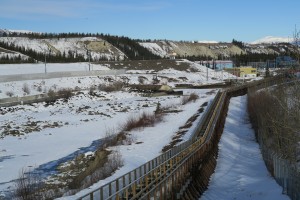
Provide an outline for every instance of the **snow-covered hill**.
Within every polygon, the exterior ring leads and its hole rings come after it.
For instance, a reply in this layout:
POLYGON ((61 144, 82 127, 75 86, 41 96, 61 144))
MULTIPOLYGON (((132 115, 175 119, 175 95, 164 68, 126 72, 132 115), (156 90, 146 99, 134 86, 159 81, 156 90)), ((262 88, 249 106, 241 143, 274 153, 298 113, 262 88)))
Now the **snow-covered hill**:
POLYGON ((281 43, 288 43, 292 42, 292 39, 290 38, 282 37, 266 36, 266 37, 256 40, 250 43, 253 44, 266 44, 281 43))
POLYGON ((0 37, 0 42, 4 42, 8 44, 13 44, 19 47, 24 47, 26 50, 31 49, 37 52, 42 53, 49 52, 54 55, 63 55, 67 57, 72 55, 73 56, 81 55, 87 58, 87 50, 89 50, 92 60, 99 60, 104 58, 110 60, 114 60, 116 59, 123 60, 125 57, 124 53, 104 40, 94 37, 72 38, 66 38, 44 39, 33 39, 26 37, 0 37))
POLYGON ((4 35, 2 34, 8 34, 6 35, 14 33, 19 34, 24 34, 25 33, 26 34, 31 33, 35 33, 33 31, 25 30, 12 30, 4 29, 0 29, 0 36, 4 35))
MULTIPOLYGON (((181 41, 159 40, 143 42, 130 41, 134 44, 133 46, 129 44, 124 40, 121 44, 115 41, 117 37, 106 38, 104 37, 87 37, 75 36, 72 38, 59 35, 50 39, 41 39, 35 38, 33 34, 28 38, 26 34, 15 37, 5 37, 5 34, 16 33, 30 33, 30 31, 13 31, 4 29, 0 29, 0 42, 2 42, 27 49, 31 49, 39 53, 46 54, 58 55, 69 58, 76 58, 83 57, 87 60, 87 50, 89 51, 93 61, 104 60, 124 60, 128 56, 131 60, 135 60, 139 55, 139 59, 142 59, 145 52, 141 51, 145 48, 148 50, 148 58, 153 58, 154 54, 162 58, 173 56, 177 57, 185 58, 189 56, 204 57, 209 57, 214 59, 229 58, 233 55, 237 55, 250 53, 267 54, 275 54, 279 55, 289 53, 293 53, 295 50, 292 44, 286 44, 293 41, 289 38, 268 36, 250 43, 241 43, 242 45, 232 43, 228 43, 213 41, 181 41), (135 48, 138 44, 144 48, 135 48)), ((7 48, 4 44, 2 47, 7 48)))
POLYGON ((153 53, 160 56, 161 57, 167 57, 171 54, 176 53, 176 55, 183 57, 188 56, 209 56, 217 59, 220 55, 224 57, 229 57, 230 55, 239 54, 243 52, 244 54, 244 51, 240 48, 230 43, 218 43, 214 41, 207 41, 207 43, 199 42, 187 42, 165 41, 156 41, 154 42, 140 42, 139 44, 143 46, 149 50, 153 53))
POLYGON ((292 45, 292 38, 276 37, 270 36, 265 37, 250 43, 243 43, 242 42, 243 46, 232 44, 234 43, 224 43, 213 41, 202 41, 194 42, 196 41, 188 42, 169 41, 167 40, 147 42, 140 42, 139 44, 146 48, 153 53, 161 57, 168 57, 175 53, 177 57, 196 56, 201 56, 210 57, 216 59, 221 58, 228 58, 233 55, 237 55, 250 53, 267 54, 275 54, 280 55, 283 53, 292 52, 296 51, 292 45))

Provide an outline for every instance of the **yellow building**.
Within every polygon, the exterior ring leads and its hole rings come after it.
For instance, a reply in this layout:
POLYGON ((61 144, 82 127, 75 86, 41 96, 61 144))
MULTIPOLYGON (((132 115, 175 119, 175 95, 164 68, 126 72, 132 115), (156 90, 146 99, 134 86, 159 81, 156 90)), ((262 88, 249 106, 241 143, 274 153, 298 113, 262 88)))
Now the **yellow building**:
POLYGON ((254 78, 257 77, 257 69, 252 67, 240 67, 240 77, 254 78))
POLYGON ((253 78, 257 77, 257 69, 252 67, 241 67, 237 68, 228 68, 224 70, 236 76, 246 78, 253 78))

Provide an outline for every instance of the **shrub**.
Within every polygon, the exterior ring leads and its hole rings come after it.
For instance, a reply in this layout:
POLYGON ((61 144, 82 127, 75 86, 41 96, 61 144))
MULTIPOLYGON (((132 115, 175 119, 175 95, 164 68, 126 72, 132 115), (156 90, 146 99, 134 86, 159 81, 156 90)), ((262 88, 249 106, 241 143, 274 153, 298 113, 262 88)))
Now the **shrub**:
POLYGON ((181 104, 184 105, 192 101, 195 102, 199 97, 197 94, 193 93, 192 93, 188 96, 183 96, 181 100, 181 104))
POLYGON ((78 92, 82 89, 78 86, 76 86, 74 90, 78 92))
POLYGON ((37 87, 37 91, 40 92, 42 92, 42 86, 41 85, 37 87))
POLYGON ((94 93, 96 89, 97 88, 93 85, 91 86, 90 86, 89 90, 89 94, 92 95, 94 95, 94 93))
POLYGON ((43 191, 43 183, 40 178, 39 175, 33 173, 33 172, 26 170, 22 169, 16 182, 15 187, 15 195, 18 199, 27 200, 38 200, 42 199, 51 198, 44 192, 43 191))
POLYGON ((56 93, 60 96, 58 97, 62 97, 66 99, 70 98, 72 95, 72 90, 69 88, 63 88, 65 89, 61 89, 56 93))
POLYGON ((248 111, 252 125, 260 141, 269 148, 282 155, 293 163, 297 163, 299 158, 296 157, 297 148, 299 148, 299 143, 300 139, 299 132, 300 129, 299 124, 300 115, 299 108, 300 97, 299 93, 300 89, 297 84, 296 86, 291 85, 285 86, 283 85, 274 87, 271 91, 265 90, 248 94, 248 111))
POLYGON ((56 96, 56 92, 54 90, 50 89, 49 90, 47 94, 48 96, 51 100, 54 100, 56 96))
POLYGON ((69 188, 74 189, 82 189, 86 188, 99 181, 100 180, 107 178, 109 176, 116 170, 124 164, 124 162, 119 151, 116 151, 112 153, 108 151, 104 150, 99 150, 101 151, 97 151, 94 160, 90 162, 86 170, 75 177, 69 185, 69 188))
POLYGON ((27 83, 24 83, 23 86, 22 90, 25 92, 23 93, 30 94, 30 89, 27 83))
POLYGON ((101 84, 98 86, 98 90, 108 92, 119 91, 123 88, 124 84, 123 82, 117 81, 115 82, 114 82, 108 85, 101 84))
POLYGON ((123 132, 130 131, 137 128, 142 128, 150 126, 152 126, 157 122, 161 120, 161 115, 151 114, 144 112, 139 116, 138 117, 134 116, 129 117, 123 125, 121 125, 121 129, 123 132))
POLYGON ((10 97, 14 96, 14 93, 12 91, 8 91, 7 90, 6 95, 10 97))

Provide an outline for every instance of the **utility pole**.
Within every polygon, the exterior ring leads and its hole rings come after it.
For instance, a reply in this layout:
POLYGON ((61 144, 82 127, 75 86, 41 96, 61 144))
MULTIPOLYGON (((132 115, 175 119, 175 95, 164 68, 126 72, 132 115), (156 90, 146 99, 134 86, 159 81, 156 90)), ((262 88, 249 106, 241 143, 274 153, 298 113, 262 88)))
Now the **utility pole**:
POLYGON ((45 63, 44 61, 45 65, 45 75, 47 73, 46 62, 47 64, 46 59, 46 49, 44 55, 45 53, 45 63))
MULTIPOLYGON (((44 55, 45 53, 45 63, 44 61, 45 65, 45 70, 44 70, 46 75, 47 71, 47 65, 46 67, 47 63, 46 59, 47 55, 47 50, 45 49, 44 53, 45 51, 44 55)), ((52 49, 48 48, 48 53, 50 57, 51 50, 52 49)))
POLYGON ((206 79, 208 83, 208 60, 206 63, 206 79))
POLYGON ((88 60, 89 72, 90 70, 90 52, 87 48, 87 54, 88 60))
POLYGON ((86 44, 84 44, 84 48, 85 47, 88 59, 88 61, 89 63, 88 62, 89 70, 90 72, 90 51, 88 49, 86 44))

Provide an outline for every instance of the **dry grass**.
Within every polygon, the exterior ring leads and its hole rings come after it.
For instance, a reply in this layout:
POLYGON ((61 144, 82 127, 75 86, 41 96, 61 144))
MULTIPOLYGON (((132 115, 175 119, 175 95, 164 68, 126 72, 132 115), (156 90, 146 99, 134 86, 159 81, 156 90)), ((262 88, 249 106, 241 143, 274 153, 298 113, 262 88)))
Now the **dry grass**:
POLYGON ((57 93, 58 96, 63 98, 68 99, 73 95, 72 93, 72 89, 68 88, 65 88, 58 90, 57 93))
POLYGON ((152 126, 156 123, 162 120, 162 116, 158 114, 152 114, 144 112, 142 114, 136 117, 137 116, 131 116, 127 119, 125 123, 121 125, 121 128, 122 132, 126 132, 130 131, 134 129, 147 127, 152 126))
POLYGON ((14 196, 15 194, 16 199, 27 200, 34 200, 51 199, 50 194, 50 193, 45 192, 43 189, 43 183, 40 178, 39 175, 35 174, 31 171, 23 169, 22 169, 19 174, 19 178, 17 180, 15 184, 15 191, 14 196))
POLYGON ((188 96, 183 96, 181 99, 181 104, 184 105, 191 102, 195 102, 199 97, 197 94, 193 93, 192 93, 188 96))
POLYGON ((114 82, 108 85, 102 84, 101 83, 98 87, 98 90, 101 91, 109 92, 118 91, 122 90, 122 89, 124 85, 124 83, 119 81, 115 81, 117 82, 114 82))

